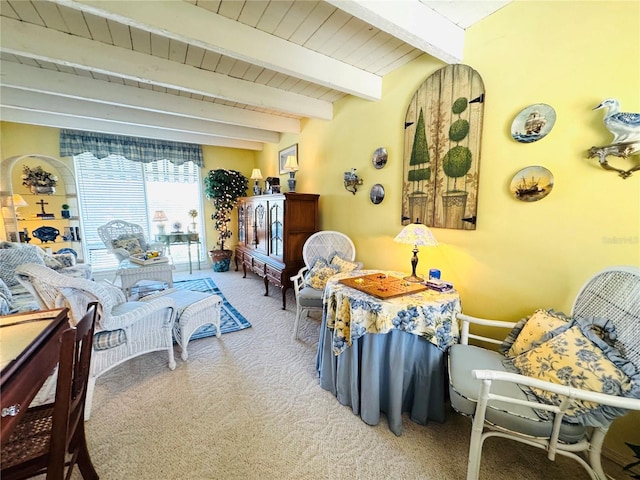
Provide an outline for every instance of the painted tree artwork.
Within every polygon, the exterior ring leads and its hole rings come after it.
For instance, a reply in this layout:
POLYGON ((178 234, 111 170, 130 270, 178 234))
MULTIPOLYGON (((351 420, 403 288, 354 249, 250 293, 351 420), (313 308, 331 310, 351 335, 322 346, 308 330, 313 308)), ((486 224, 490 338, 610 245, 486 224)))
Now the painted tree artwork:
POLYGON ((403 194, 402 205, 402 223, 406 224, 417 221, 431 227, 475 230, 477 214, 477 196, 484 100, 484 85, 478 73, 469 66, 458 64, 444 67, 433 74, 418 88, 409 105, 405 118, 403 194))

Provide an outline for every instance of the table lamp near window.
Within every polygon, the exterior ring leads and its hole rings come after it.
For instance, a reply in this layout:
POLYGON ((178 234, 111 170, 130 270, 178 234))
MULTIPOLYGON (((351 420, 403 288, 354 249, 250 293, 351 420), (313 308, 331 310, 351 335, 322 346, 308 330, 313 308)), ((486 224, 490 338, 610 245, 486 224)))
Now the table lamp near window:
POLYGON ((287 157, 286 162, 283 169, 289 172, 290 178, 289 176, 288 183, 289 191, 295 193, 296 185, 295 174, 299 169, 296 156, 291 155, 287 157))
POLYGON ((251 176, 250 178, 254 180, 254 185, 253 189, 254 195, 260 195, 262 194, 262 190, 260 186, 258 181, 262 179, 263 178, 261 172, 262 171, 258 168, 254 168, 252 171, 251 176))
POLYGON ((411 276, 404 277, 404 280, 411 282, 423 282, 424 279, 416 275, 416 269, 418 262, 418 246, 437 246, 438 242, 437 241, 428 227, 415 221, 417 223, 412 223, 404 227, 402 231, 394 238, 395 242, 414 245, 413 256, 411 260, 412 270, 411 276))
POLYGON ((168 218, 164 211, 160 210, 156 211, 155 212, 152 221, 157 223, 158 234, 161 235, 165 234, 165 223, 168 219, 168 218))

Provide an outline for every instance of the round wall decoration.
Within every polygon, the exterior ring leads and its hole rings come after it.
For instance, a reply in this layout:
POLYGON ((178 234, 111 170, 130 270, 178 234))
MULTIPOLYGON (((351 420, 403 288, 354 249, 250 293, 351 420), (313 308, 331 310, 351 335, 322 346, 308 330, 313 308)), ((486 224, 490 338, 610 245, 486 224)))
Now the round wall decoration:
POLYGON ((370 199, 373 204, 380 204, 383 200, 385 196, 385 192, 384 187, 380 184, 376 184, 374 185, 373 185, 370 191, 370 199))
POLYGON ((550 105, 540 103, 532 105, 526 108, 519 113, 512 122, 511 131, 512 137, 517 141, 523 143, 531 143, 539 140, 543 138, 550 132, 554 125, 556 118, 555 110, 550 105))
POLYGON ((516 173, 512 179, 510 185, 510 190, 514 197, 521 201, 534 202, 543 199, 550 193, 553 188, 554 184, 553 174, 547 169, 541 166, 531 166, 523 169, 516 173))
POLYGON ((386 165, 388 158, 387 150, 383 147, 375 149, 372 160, 373 165, 377 170, 382 168, 386 165))

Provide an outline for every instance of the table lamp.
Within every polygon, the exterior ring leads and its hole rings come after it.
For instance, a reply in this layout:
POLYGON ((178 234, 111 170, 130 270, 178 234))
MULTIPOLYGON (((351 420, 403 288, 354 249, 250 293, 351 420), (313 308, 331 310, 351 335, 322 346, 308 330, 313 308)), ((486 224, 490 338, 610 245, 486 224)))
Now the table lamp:
POLYGON ((259 184, 258 180, 260 180, 263 178, 261 172, 262 171, 258 168, 254 168, 252 171, 251 176, 250 178, 254 180, 254 185, 253 189, 254 195, 260 195, 262 194, 262 190, 259 184))
POLYGON ((296 185, 295 174, 299 169, 296 156, 291 155, 286 158, 286 161, 283 169, 289 172, 290 178, 289 176, 288 183, 289 191, 295 193, 296 185))
POLYGON ((416 269, 418 262, 418 246, 437 246, 438 243, 429 228, 424 225, 417 222, 416 223, 412 223, 404 227, 402 231, 394 238, 394 241, 401 243, 414 245, 413 256, 411 260, 412 270, 411 276, 404 277, 404 280, 411 282, 423 282, 424 279, 416 275, 416 269))
POLYGON ((157 222, 158 234, 161 235, 165 234, 165 226, 164 221, 165 223, 168 219, 168 218, 164 211, 160 210, 156 210, 154 214, 152 221, 157 222))
POLYGON ((18 211, 18 208, 21 207, 28 206, 27 202, 24 199, 20 194, 13 194, 12 197, 12 201, 15 213, 16 219, 19 220, 23 220, 25 219, 23 215, 18 211))

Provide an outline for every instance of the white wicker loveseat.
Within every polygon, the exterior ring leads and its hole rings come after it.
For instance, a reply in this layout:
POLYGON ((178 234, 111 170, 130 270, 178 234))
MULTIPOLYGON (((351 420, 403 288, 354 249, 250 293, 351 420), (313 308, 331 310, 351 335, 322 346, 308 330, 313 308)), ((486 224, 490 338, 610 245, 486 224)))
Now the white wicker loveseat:
POLYGON ((0 315, 4 315, 26 311, 38 310, 46 307, 34 293, 24 288, 15 277, 15 270, 19 265, 27 263, 34 263, 45 266, 66 276, 84 278, 88 279, 92 278, 92 270, 89 264, 77 263, 74 253, 48 254, 40 246, 13 242, 0 241, 0 315))
POLYGON ((81 278, 67 277, 41 265, 33 264, 24 264, 16 267, 16 277, 27 288, 36 292, 48 308, 69 307, 71 322, 78 322, 87 310, 89 303, 98 302, 102 309, 102 318, 96 326, 85 410, 85 419, 89 418, 91 412, 92 398, 96 380, 99 376, 118 365, 132 358, 149 352, 166 350, 168 355, 168 365, 171 370, 175 369, 176 363, 174 357, 172 333, 176 307, 174 300, 168 297, 161 297, 145 302, 127 301, 121 290, 107 282, 97 282, 81 278))

